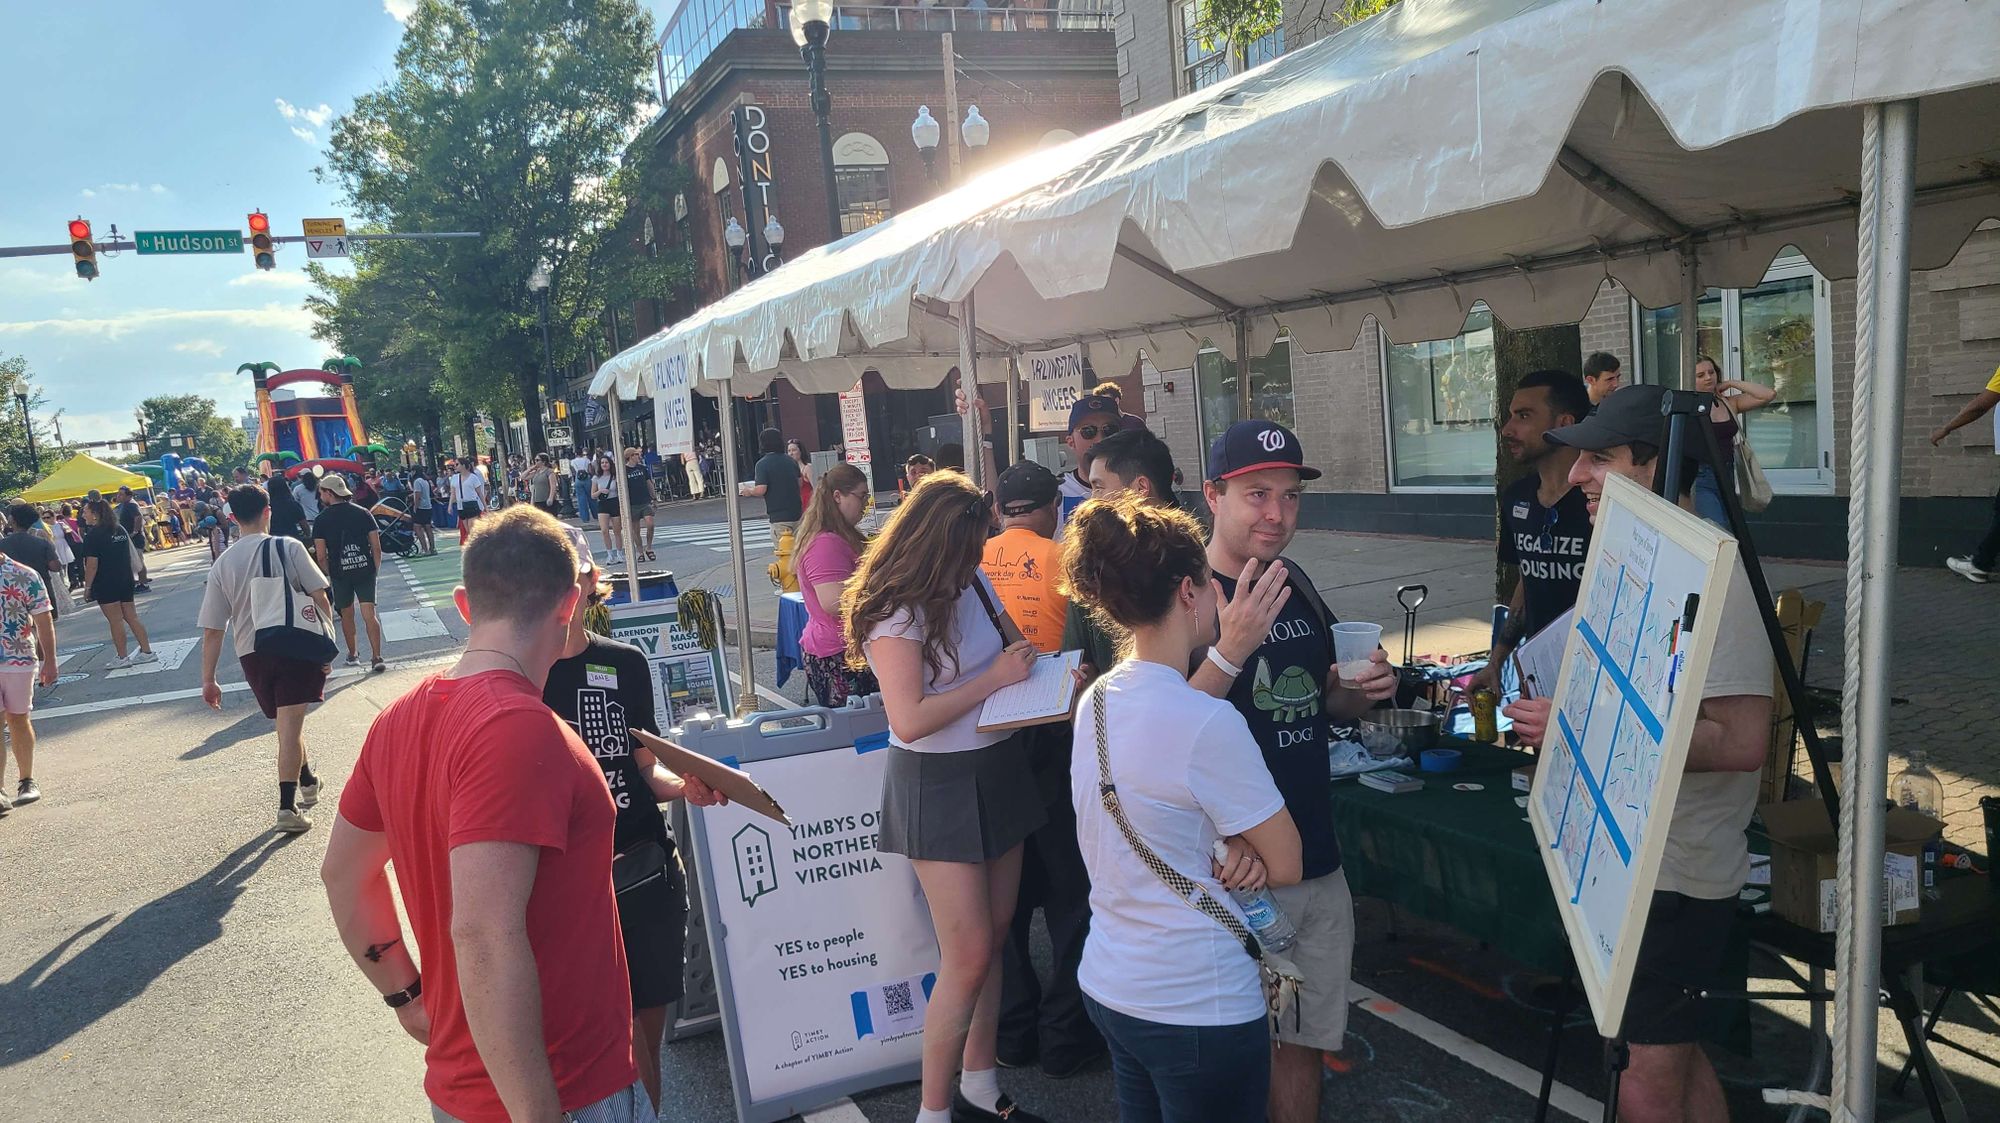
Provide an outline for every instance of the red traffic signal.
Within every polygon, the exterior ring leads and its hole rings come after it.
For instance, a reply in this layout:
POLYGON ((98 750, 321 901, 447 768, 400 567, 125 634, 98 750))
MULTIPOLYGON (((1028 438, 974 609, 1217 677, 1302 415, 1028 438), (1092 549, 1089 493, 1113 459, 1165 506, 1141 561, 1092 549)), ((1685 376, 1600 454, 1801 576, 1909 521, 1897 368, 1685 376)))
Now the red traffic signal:
POLYGON ((248 226, 251 233, 250 241, 256 267, 260 270, 270 270, 275 268, 275 244, 270 233, 270 221, 267 215, 260 211, 250 213, 247 217, 248 226))
POLYGON ((81 279, 94 280, 99 274, 96 258, 96 251, 90 223, 86 219, 78 218, 67 223, 76 275, 81 279))

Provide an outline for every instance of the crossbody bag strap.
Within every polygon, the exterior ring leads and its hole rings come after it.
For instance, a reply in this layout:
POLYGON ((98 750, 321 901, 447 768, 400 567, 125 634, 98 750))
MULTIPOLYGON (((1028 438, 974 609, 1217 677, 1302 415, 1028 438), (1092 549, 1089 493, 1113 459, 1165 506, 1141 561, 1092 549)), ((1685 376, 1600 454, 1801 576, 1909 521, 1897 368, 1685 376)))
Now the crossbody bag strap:
POLYGON ((1106 734, 1106 700, 1101 689, 1095 700, 1095 727, 1100 801, 1133 852, 1182 902, 1213 919, 1230 933, 1243 947, 1252 960, 1261 962, 1263 958, 1261 947, 1245 925, 1202 886, 1168 864, 1139 836, 1124 814, 1115 787, 1109 776, 1108 745, 1106 734))
POLYGON ((1014 642, 1009 636, 1008 626, 1011 622, 995 604, 984 583, 975 573, 973 587, 990 621, 998 633, 1004 646, 1014 642))

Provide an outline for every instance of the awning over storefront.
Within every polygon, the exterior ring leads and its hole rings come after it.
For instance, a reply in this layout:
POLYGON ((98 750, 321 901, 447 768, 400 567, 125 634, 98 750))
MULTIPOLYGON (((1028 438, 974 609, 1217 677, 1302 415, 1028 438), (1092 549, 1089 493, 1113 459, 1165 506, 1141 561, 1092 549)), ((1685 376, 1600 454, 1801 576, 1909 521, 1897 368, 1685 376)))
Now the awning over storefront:
POLYGON ((1309 351, 1350 347, 1368 314, 1398 343, 1455 335, 1476 300, 1513 327, 1577 321, 1607 275, 1651 308, 1678 304, 1690 248, 1705 285, 1753 286, 1781 247, 1795 245, 1827 276, 1854 276, 1860 105, 1917 98, 1924 123, 1918 154, 1913 266, 1942 266, 1979 219, 2000 215, 2000 94, 1999 7, 1948 0, 1753 0, 1693 7, 1679 0, 1408 0, 1380 17, 1178 101, 995 170, 932 202, 798 258, 606 362, 591 389, 636 395, 658 355, 685 354, 696 385, 732 375, 739 394, 782 376, 809 392, 845 388, 859 368, 879 369, 891 385, 934 384, 957 351, 948 306, 975 294, 982 351, 1087 342, 1099 370, 1126 366, 1142 347, 1162 369, 1186 365, 1204 341, 1234 352, 1232 315, 1248 317, 1251 350, 1261 354, 1281 332, 1309 351))

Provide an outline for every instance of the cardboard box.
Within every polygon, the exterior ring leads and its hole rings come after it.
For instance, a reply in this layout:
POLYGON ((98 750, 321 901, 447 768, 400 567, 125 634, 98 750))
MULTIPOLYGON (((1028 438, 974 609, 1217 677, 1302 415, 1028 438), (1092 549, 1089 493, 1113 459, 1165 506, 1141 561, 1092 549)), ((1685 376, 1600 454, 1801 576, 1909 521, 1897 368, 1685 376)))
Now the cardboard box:
MULTIPOLYGON (((1770 889, 1773 910, 1778 916, 1811 930, 1826 933, 1836 931, 1838 868, 1836 832, 1820 799, 1765 804, 1758 811, 1771 845, 1770 889)), ((1892 808, 1886 813, 1885 832, 1883 919, 1884 925, 1914 924, 1920 917, 1921 854, 1925 842, 1943 829, 1940 821, 1903 808, 1892 808)))
POLYGON ((1513 790, 1526 793, 1531 791, 1536 768, 1535 764, 1532 763, 1515 768, 1511 773, 1511 783, 1513 790))

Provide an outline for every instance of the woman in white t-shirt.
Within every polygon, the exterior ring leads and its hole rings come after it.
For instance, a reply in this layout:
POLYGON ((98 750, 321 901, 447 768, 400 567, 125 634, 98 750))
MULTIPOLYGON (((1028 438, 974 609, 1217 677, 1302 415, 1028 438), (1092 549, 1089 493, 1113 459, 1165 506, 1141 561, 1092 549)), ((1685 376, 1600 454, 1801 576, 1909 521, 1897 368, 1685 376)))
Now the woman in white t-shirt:
POLYGON ((1006 938, 1017 898, 1023 841, 1047 819, 1032 777, 1024 739, 1016 733, 978 731, 978 713, 987 696, 1026 677, 1037 654, 1002 612, 980 568, 991 500, 961 474, 940 472, 925 481, 902 503, 864 556, 841 599, 849 662, 867 661, 878 681, 891 732, 883 791, 878 850, 908 856, 924 891, 942 957, 925 1015, 920 1123, 961 1123, 1005 1119, 1013 1123, 1041 1123, 999 1092, 995 1067, 1001 976, 997 951, 1006 938), (963 1062, 963 1076, 956 1097, 950 1083, 963 1062))
POLYGON ((1140 857, 1106 807, 1100 784, 1112 784, 1124 819, 1144 846, 1242 920, 1241 911, 1226 889, 1295 884, 1302 874, 1300 837, 1243 717, 1229 703, 1196 690, 1186 679, 1193 653, 1218 639, 1218 588, 1211 580, 1200 524, 1181 510, 1125 497, 1085 503, 1067 522, 1063 567, 1073 601, 1130 633, 1130 653, 1091 685, 1077 706, 1072 775, 1078 842, 1090 879, 1091 924, 1077 976, 1088 1013, 1110 1047, 1121 1121, 1261 1123, 1267 1110, 1270 1046, 1258 965, 1227 928, 1183 899, 1140 857), (1218 839, 1229 844, 1230 861, 1219 865, 1211 854, 1218 839))
POLYGON ((488 492, 485 478, 474 468, 469 457, 459 461, 457 471, 449 479, 450 498, 457 517, 458 531, 461 548, 465 543, 472 522, 486 509, 488 492))

